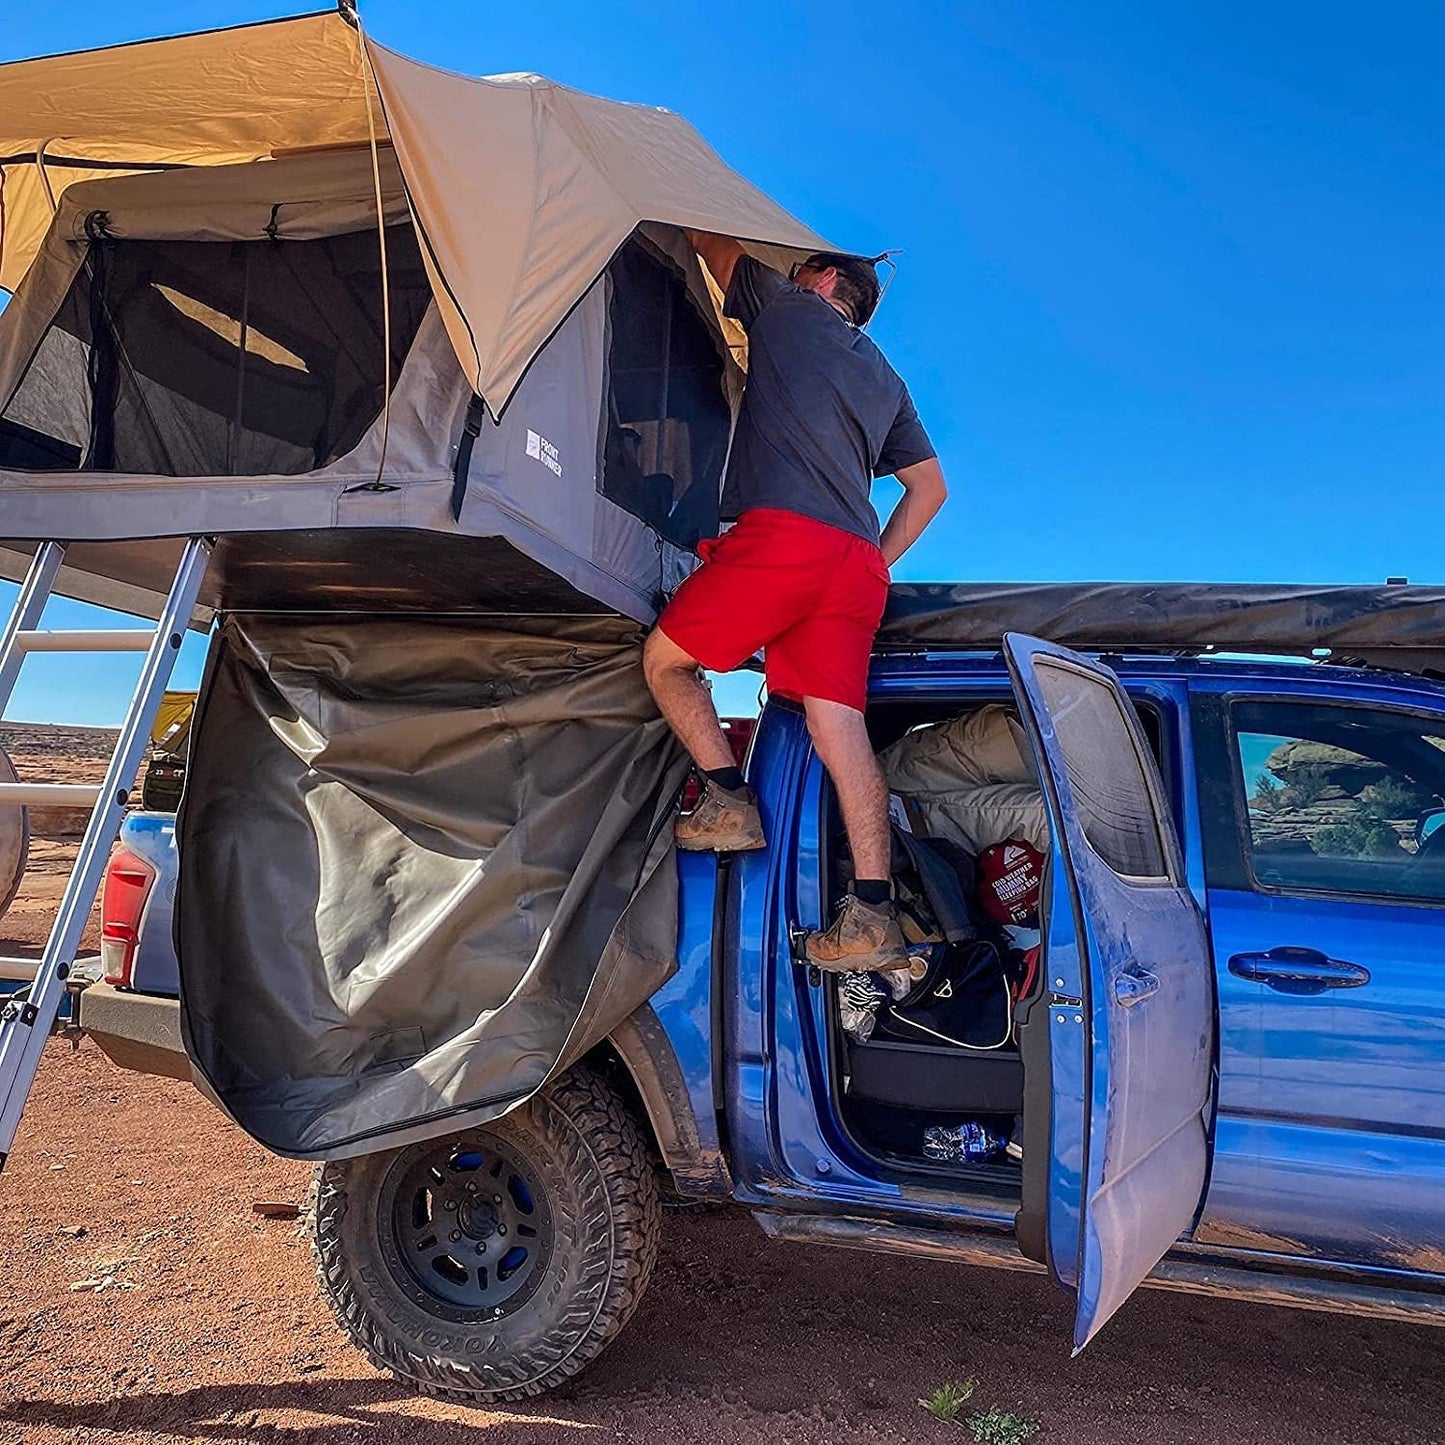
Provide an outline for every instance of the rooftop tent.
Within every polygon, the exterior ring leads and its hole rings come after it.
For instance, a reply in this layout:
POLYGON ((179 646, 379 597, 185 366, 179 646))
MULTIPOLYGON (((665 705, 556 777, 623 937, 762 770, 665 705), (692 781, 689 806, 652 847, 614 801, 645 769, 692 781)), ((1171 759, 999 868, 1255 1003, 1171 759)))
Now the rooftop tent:
POLYGON ((15 292, 0 321, 0 574, 14 575, 40 539, 68 538, 63 587, 92 601, 152 612, 186 536, 217 537, 198 621, 220 613, 196 710, 181 839, 177 926, 187 1050, 218 1099, 257 1139, 298 1158, 353 1153, 501 1113, 608 1034, 675 966, 677 880, 669 824, 685 758, 648 696, 639 664, 642 630, 696 538, 712 532, 745 351, 682 228, 731 233, 781 265, 825 244, 732 171, 674 114, 584 96, 532 75, 469 79, 404 60, 333 14, 0 66, 0 282, 15 292))
POLYGON ((0 525, 13 538, 59 535, 91 539, 409 525, 504 539, 582 593, 642 621, 651 615, 672 552, 712 533, 739 375, 696 261, 676 229, 646 223, 625 240, 531 363, 498 420, 483 417, 440 320, 393 150, 381 147, 374 170, 369 148, 84 182, 66 190, 45 240, 0 325, 0 525), (387 309, 382 306, 382 259, 374 193, 380 182, 384 220, 387 309))
MULTIPOLYGON (((475 80, 420 65, 371 42, 338 13, 0 66, 0 280, 17 292, 0 321, 0 534, 17 544, 53 536, 92 541, 383 526, 499 539, 582 595, 647 621, 684 548, 711 527, 740 372, 742 345, 679 227, 734 233, 778 264, 825 244, 721 162, 686 122, 665 111, 596 99, 528 74, 475 80), (382 191, 388 306, 383 310, 376 187, 382 191)), ((132 551, 125 585, 163 591, 164 575, 139 571, 132 551)), ((86 554, 104 581, 105 554, 86 554)))

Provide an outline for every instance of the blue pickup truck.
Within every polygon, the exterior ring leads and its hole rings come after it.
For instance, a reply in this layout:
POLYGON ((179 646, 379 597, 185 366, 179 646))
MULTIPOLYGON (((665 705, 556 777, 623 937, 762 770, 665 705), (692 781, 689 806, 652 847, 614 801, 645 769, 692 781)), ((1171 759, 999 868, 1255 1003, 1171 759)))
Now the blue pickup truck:
MULTIPOLYGON (((318 1167, 311 1222, 323 1290, 356 1345, 416 1389, 474 1401, 517 1399, 556 1385, 595 1357, 634 1311, 654 1260, 664 1195, 739 1203, 774 1237, 1048 1272, 1077 1298, 1074 1346, 1081 1349, 1139 1284, 1425 1322, 1445 1321, 1445 686, 1415 671, 1209 656, 1083 655, 1017 635, 998 653, 917 644, 876 659, 868 717, 878 749, 1006 706, 1045 817, 1042 971, 1018 996, 1008 1041, 990 1049, 845 1031, 838 983, 799 964, 797 937, 827 915, 837 882, 837 808, 799 710, 769 701, 750 740, 746 772, 761 801, 771 846, 733 860, 680 854, 681 909, 675 975, 603 1045, 523 1107, 490 1125, 318 1167), (986 1157, 937 1159, 920 1145, 929 1129, 975 1122, 1002 1139, 1018 1115, 1020 1148, 986 1157)), ((82 995, 81 1023, 119 1063, 189 1077, 176 1026, 178 981, 169 928, 176 870, 173 818, 140 810, 127 818, 105 889, 106 982, 82 995)))

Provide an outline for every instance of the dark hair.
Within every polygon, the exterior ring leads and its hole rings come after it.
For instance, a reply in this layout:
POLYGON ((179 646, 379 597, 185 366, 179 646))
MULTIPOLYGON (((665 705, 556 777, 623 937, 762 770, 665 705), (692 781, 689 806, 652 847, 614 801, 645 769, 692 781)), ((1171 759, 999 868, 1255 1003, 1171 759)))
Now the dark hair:
POLYGON ((869 321, 879 301, 880 287, 873 262, 860 257, 839 253, 815 253, 805 264, 811 268, 822 270, 832 268, 838 273, 834 297, 848 308, 855 325, 862 326, 869 321))

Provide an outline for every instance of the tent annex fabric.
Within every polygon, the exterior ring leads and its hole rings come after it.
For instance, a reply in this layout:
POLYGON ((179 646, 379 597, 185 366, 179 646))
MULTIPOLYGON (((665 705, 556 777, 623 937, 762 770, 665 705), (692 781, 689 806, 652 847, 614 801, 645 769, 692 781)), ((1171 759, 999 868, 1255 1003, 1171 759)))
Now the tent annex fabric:
POLYGON ((675 970, 678 878, 669 824, 688 761, 649 697, 639 663, 640 629, 616 618, 476 619, 229 615, 214 641, 198 702, 178 832, 177 944, 187 1050, 219 1103, 263 1145, 296 1158, 339 1158, 483 1122, 499 1115, 584 1054, 646 1000, 675 970))
POLYGON ((598 99, 533 75, 469 78, 412 61, 363 37, 343 16, 334 12, 0 66, 0 284, 13 291, 39 251, 54 208, 68 185, 109 172, 258 161, 323 147, 368 145, 367 96, 375 102, 369 124, 394 144, 447 332, 473 390, 499 416, 529 364, 630 234, 645 220, 736 235, 775 263, 824 247, 825 242, 725 164, 684 118, 662 109, 598 99))

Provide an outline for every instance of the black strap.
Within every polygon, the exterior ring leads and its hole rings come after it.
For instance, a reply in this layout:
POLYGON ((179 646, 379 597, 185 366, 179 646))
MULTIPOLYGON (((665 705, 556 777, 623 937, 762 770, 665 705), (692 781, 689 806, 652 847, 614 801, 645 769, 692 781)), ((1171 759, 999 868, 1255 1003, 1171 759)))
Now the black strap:
POLYGON ((894 828, 893 837, 913 866, 927 901, 945 939, 951 943, 961 943, 978 937, 969 902, 973 871, 972 859, 963 851, 942 840, 925 837, 894 828))
POLYGON ((480 431, 484 415, 484 403, 479 395, 474 394, 468 404, 454 464, 454 483, 451 494, 451 508, 453 520, 458 522, 466 490, 474 442, 480 431))

